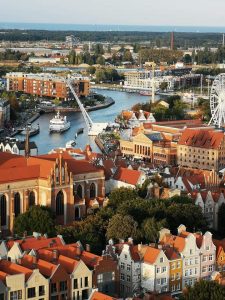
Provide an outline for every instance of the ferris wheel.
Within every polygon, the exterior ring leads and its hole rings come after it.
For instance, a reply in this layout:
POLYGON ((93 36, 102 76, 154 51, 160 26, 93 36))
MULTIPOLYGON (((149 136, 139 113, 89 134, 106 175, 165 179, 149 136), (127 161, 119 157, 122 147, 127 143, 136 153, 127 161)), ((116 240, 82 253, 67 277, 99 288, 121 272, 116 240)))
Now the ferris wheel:
POLYGON ((210 101, 211 119, 208 125, 212 124, 217 125, 215 126, 222 127, 225 123, 225 73, 220 73, 214 80, 211 88, 210 101))

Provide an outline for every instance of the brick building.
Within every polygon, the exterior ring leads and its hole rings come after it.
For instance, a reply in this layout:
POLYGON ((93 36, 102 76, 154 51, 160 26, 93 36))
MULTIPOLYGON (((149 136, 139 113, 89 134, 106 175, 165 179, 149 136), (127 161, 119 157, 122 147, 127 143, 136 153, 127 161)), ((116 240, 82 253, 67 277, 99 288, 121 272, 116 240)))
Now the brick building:
MULTIPOLYGON (((53 98, 57 98, 67 100, 72 99, 73 97, 68 86, 66 82, 66 78, 50 74, 42 73, 44 74, 28 74, 20 72, 13 73, 7 73, 6 77, 7 79, 7 91, 13 91, 17 92, 17 91, 33 95, 53 98)), ((90 92, 90 87, 88 78, 78 77, 72 77, 71 79, 75 90, 78 96, 88 96, 90 92)))
POLYGON ((0 153, 0 207, 1 227, 2 231, 12 230, 15 217, 29 209, 33 204, 47 206, 51 207, 56 214, 56 219, 58 224, 69 224, 74 220, 82 217, 86 215, 87 209, 97 205, 99 207, 104 206, 105 196, 105 178, 103 169, 95 166, 87 160, 77 160, 67 153, 56 153, 34 157, 27 158, 9 153, 0 153))

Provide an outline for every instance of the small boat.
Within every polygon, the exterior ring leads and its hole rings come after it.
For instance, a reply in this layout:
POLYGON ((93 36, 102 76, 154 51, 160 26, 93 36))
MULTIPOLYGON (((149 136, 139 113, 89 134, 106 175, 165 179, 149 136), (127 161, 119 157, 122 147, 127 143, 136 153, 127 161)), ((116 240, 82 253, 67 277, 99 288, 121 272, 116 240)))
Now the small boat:
POLYGON ((152 92, 150 91, 140 91, 139 95, 140 94, 142 96, 152 96, 152 92))
POLYGON ((77 143, 73 140, 71 140, 66 143, 66 148, 70 148, 75 146, 76 144, 77 143))
POLYGON ((60 133, 65 131, 69 129, 70 127, 70 122, 68 121, 66 116, 62 117, 59 112, 54 116, 54 118, 50 120, 49 129, 50 132, 58 132, 60 133))
POLYGON ((20 133, 20 134, 25 136, 27 134, 27 130, 29 131, 29 135, 30 137, 33 136, 37 135, 40 131, 40 128, 38 123, 37 126, 33 127, 32 124, 28 123, 26 127, 24 128, 23 129, 20 133))

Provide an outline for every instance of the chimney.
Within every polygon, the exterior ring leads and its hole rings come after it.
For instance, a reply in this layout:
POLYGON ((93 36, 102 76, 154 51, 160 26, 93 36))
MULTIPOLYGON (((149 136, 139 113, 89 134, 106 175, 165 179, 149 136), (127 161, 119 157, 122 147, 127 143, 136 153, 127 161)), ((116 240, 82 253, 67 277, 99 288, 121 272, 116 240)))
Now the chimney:
POLYGON ((37 266, 35 265, 37 265, 37 257, 35 256, 33 256, 33 265, 37 266))
POLYGON ((79 246, 77 246, 76 253, 77 251, 77 256, 81 257, 80 256, 82 252, 81 249, 81 247, 79 246))
POLYGON ((128 239, 128 243, 131 245, 133 245, 133 238, 131 237, 129 238, 128 239))
POLYGON ((27 231, 24 231, 23 236, 24 239, 26 239, 27 235, 27 231))
POLYGON ((18 258, 17 260, 17 264, 21 265, 22 261, 21 258, 18 258))
POLYGON ((53 260, 58 260, 58 256, 59 256, 58 250, 54 249, 53 252, 53 260))
POLYGON ((86 251, 89 252, 90 252, 90 245, 88 244, 86 244, 86 251))

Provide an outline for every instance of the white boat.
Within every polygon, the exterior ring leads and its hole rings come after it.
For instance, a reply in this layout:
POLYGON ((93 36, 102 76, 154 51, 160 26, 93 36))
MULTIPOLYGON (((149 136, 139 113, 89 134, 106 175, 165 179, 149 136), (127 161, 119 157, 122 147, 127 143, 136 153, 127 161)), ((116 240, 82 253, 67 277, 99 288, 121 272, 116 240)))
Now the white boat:
POLYGON ((71 140, 66 143, 66 148, 71 148, 75 146, 76 144, 77 143, 73 140, 71 140))
POLYGON ((69 129, 70 127, 70 122, 68 121, 66 116, 62 117, 58 110, 58 112, 53 119, 50 120, 49 129, 50 132, 60 132, 60 133, 65 131, 69 129))

